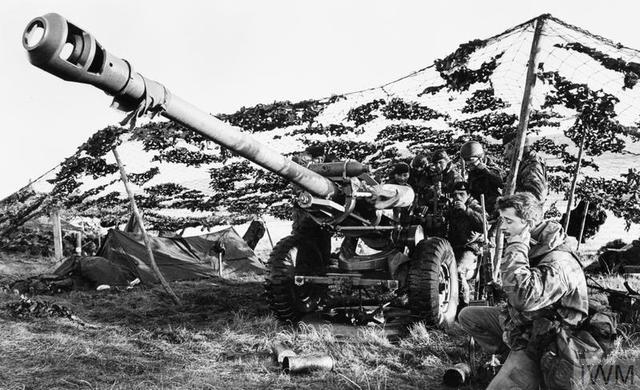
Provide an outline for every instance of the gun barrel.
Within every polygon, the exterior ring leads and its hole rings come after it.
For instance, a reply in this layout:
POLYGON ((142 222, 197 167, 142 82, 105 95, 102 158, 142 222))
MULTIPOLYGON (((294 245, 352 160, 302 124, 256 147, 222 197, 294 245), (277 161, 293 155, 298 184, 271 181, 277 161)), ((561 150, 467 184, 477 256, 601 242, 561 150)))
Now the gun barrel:
POLYGON ((100 45, 92 35, 69 22, 59 14, 51 13, 31 20, 23 33, 23 46, 27 50, 29 60, 33 65, 67 81, 90 84, 113 96, 122 111, 132 111, 137 109, 143 104, 161 108, 161 115, 167 118, 178 122, 264 168, 296 184, 319 197, 330 197, 338 192, 337 186, 330 180, 298 164, 283 156, 277 151, 261 143, 240 129, 230 125, 201 110, 173 94, 160 83, 147 78, 136 72, 128 62, 111 54, 100 45))

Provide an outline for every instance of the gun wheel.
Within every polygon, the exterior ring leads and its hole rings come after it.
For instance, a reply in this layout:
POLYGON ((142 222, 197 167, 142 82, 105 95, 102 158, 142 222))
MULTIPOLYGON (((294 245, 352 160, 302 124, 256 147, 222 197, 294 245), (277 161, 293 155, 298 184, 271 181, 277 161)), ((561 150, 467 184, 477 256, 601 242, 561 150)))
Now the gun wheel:
POLYGON ((448 241, 441 238, 433 237, 419 242, 414 251, 409 267, 409 273, 407 282, 409 306, 413 313, 418 316, 428 325, 447 326, 454 322, 458 304, 458 279, 457 268, 454 253, 448 241))
POLYGON ((316 311, 318 304, 326 292, 322 287, 306 284, 296 287, 294 280, 294 275, 320 275, 324 270, 321 253, 315 245, 306 241, 303 237, 293 235, 285 238, 278 242, 271 253, 268 263, 268 274, 265 287, 270 308, 279 320, 295 324, 306 314, 316 311))

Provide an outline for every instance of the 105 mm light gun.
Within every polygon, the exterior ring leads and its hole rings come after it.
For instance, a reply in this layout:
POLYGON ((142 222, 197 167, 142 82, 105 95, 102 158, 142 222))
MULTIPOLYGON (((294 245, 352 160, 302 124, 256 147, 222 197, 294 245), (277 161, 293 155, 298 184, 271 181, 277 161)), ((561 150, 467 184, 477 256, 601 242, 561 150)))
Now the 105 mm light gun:
POLYGON ((177 122, 258 165, 286 179, 300 189, 296 202, 320 231, 329 234, 339 233, 346 238, 339 255, 329 258, 330 249, 323 240, 295 233, 283 239, 275 246, 268 263, 270 272, 266 284, 271 308, 280 320, 296 322, 309 313, 320 311, 343 315, 362 324, 374 320, 389 307, 404 302, 413 315, 430 323, 452 322, 457 304, 457 275, 451 247, 446 240, 439 238, 424 239, 421 225, 404 225, 394 216, 393 209, 410 207, 415 194, 409 186, 379 184, 370 176, 368 165, 352 160, 312 164, 305 167, 293 161, 239 129, 220 120, 171 93, 165 86, 136 72, 129 62, 110 53, 90 34, 58 14, 50 13, 30 21, 23 34, 23 45, 32 64, 64 80, 92 85, 114 97, 114 106, 127 113, 131 121, 145 114, 158 115, 177 122), (362 245, 371 249, 368 253, 357 253, 362 245))

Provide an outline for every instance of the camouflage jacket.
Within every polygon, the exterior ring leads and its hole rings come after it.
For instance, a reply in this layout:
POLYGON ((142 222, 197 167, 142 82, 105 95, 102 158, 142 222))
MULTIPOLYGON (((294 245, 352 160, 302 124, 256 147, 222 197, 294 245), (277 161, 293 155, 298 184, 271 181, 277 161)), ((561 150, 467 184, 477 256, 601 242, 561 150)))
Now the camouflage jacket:
POLYGON ((518 176, 516 182, 516 187, 515 192, 528 192, 535 196, 538 200, 542 202, 546 199, 548 192, 547 172, 546 165, 543 159, 534 152, 531 151, 524 155, 518 170, 518 176))
POLYGON ((508 299, 501 318, 504 331, 503 337, 506 344, 515 349, 526 347, 530 339, 537 336, 533 330, 534 320, 545 318, 551 320, 558 320, 567 325, 577 325, 588 315, 588 301, 586 281, 582 268, 577 256, 570 248, 566 241, 562 228, 557 222, 545 221, 532 229, 530 246, 526 243, 511 243, 505 249, 501 264, 503 289, 508 299))
POLYGON ((468 175, 469 192, 476 200, 480 201, 480 195, 484 193, 486 210, 489 215, 493 214, 495 207, 495 203, 498 197, 502 195, 503 182, 500 170, 494 166, 486 166, 480 169, 469 170, 468 175))
POLYGON ((435 178, 433 174, 429 171, 422 171, 412 170, 411 175, 408 182, 410 186, 414 189, 416 196, 416 200, 415 202, 416 206, 423 206, 428 205, 430 201, 433 196, 433 187, 435 183, 435 178))
POLYGON ((466 208, 464 210, 451 207, 447 218, 449 222, 448 233, 447 237, 454 249, 462 247, 472 242, 477 240, 482 233, 483 229, 482 206, 474 199, 470 197, 465 204, 466 208))
POLYGON ((450 162, 446 169, 442 173, 434 175, 436 180, 441 182, 442 190, 447 193, 452 193, 454 183, 459 181, 463 181, 462 175, 460 173, 453 164, 450 162))

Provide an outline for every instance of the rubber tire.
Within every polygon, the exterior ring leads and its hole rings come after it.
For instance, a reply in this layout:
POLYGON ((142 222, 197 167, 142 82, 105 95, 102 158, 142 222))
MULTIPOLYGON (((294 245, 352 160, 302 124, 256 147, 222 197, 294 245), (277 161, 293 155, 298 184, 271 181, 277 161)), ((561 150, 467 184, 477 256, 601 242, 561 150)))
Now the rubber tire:
POLYGON ((293 235, 284 238, 278 242, 272 251, 267 265, 268 273, 265 285, 267 298, 270 309, 280 321, 296 325, 303 316, 313 311, 313 303, 323 296, 325 292, 323 288, 315 286, 296 286, 294 282, 294 275, 318 275, 324 272, 324 268, 321 253, 317 247, 299 235, 293 235), (311 304, 311 309, 305 307, 305 300, 311 304), (293 250, 297 250, 297 255, 293 258, 293 250))
MULTIPOLYGON (((413 252, 412 258, 409 264, 409 271, 407 280, 408 302, 410 310, 421 319, 426 325, 446 327, 454 323, 458 304, 458 277, 456 260, 451 246, 447 240, 436 237, 432 237, 419 242, 413 252), (440 295, 441 271, 448 270, 448 292, 449 300, 445 308, 440 306, 440 295)), ((445 275, 443 282, 447 282, 445 275)))

